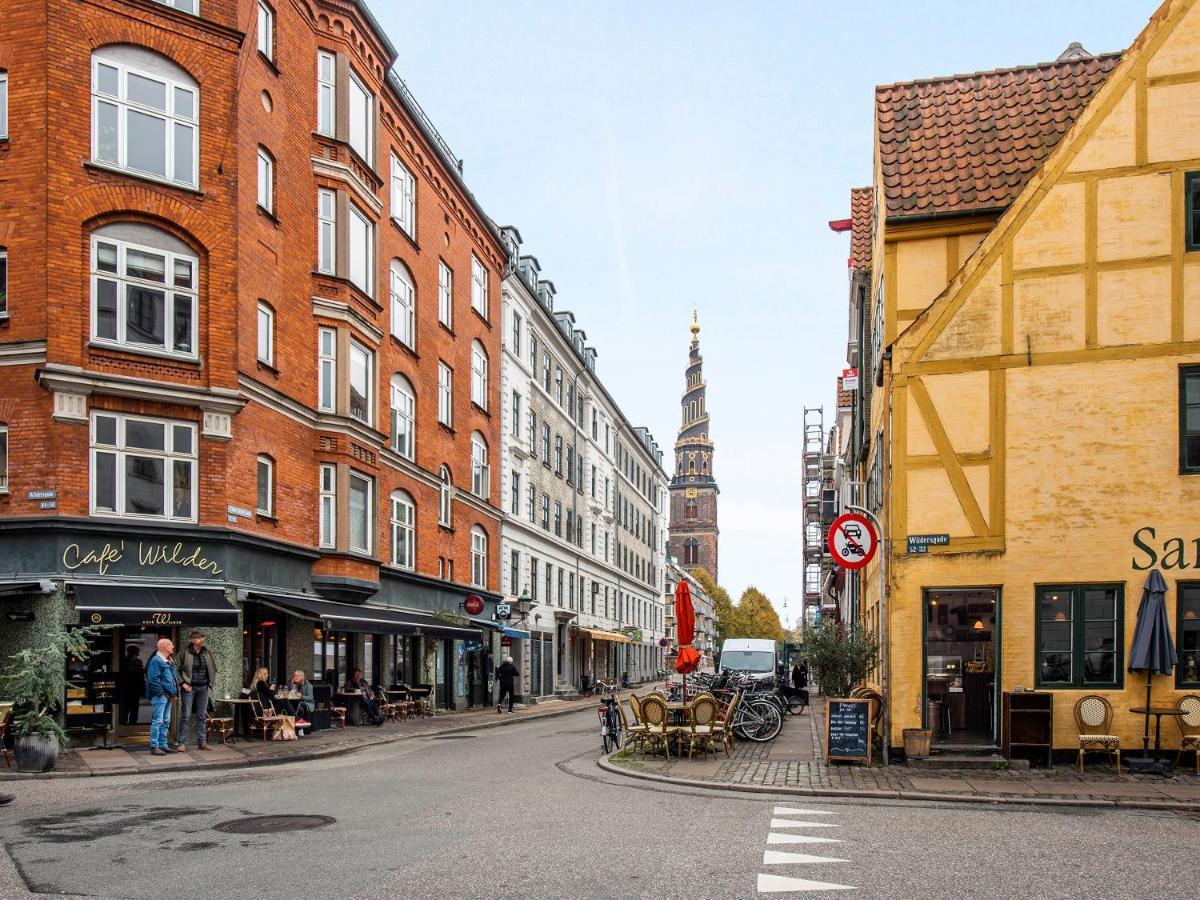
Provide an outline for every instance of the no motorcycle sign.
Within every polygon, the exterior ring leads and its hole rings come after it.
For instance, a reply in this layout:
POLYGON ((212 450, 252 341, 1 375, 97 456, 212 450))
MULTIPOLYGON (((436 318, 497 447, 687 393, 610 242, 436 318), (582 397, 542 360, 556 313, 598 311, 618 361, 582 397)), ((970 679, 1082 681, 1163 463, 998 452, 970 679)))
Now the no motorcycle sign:
POLYGON ((830 553, 837 564, 847 569, 855 570, 865 567, 872 559, 876 551, 878 540, 874 527, 866 517, 853 513, 849 513, 841 516, 833 522, 828 535, 828 545, 830 553))

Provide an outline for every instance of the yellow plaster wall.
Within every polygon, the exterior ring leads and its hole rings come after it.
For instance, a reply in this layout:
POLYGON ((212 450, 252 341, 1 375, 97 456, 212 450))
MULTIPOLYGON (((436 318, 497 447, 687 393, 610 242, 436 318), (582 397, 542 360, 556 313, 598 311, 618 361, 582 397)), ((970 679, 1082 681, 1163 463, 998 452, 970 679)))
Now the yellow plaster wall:
POLYGON ((1081 183, 1056 184, 1042 200, 1022 230, 1013 240, 1014 266, 1018 269, 1034 268, 1084 262, 1084 187, 1081 183))
POLYGON ((896 278, 895 293, 897 310, 925 309, 945 287, 948 281, 946 239, 941 237, 932 239, 904 241, 896 244, 896 278))

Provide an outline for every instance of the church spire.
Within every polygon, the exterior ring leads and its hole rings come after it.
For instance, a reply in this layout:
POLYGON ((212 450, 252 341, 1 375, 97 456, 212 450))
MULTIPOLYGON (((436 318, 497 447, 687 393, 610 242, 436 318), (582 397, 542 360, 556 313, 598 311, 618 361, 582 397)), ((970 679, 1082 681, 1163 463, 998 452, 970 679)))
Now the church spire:
POLYGON ((681 400, 681 423, 676 444, 676 461, 675 482, 692 484, 715 483, 712 476, 712 445, 709 436, 709 420, 706 407, 706 387, 702 367, 703 360, 700 351, 698 314, 694 309, 691 327, 691 339, 684 391, 681 400), (686 482, 681 481, 681 476, 686 476, 686 482))

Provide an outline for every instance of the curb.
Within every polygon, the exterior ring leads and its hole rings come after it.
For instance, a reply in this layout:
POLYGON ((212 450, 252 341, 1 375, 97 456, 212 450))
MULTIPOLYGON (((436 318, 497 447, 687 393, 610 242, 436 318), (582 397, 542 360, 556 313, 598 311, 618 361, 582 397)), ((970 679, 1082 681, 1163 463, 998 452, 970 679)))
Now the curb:
POLYGON ((1079 799, 1013 795, 954 794, 898 790, 825 788, 730 784, 683 778, 676 778, 645 772, 638 772, 612 762, 610 755, 601 757, 596 761, 599 768, 611 774, 669 785, 718 791, 733 791, 746 793, 809 797, 848 798, 877 800, 884 799, 919 802, 969 803, 992 806, 996 805, 1098 808, 1103 809, 1140 809, 1191 812, 1200 811, 1200 802, 1137 800, 1116 800, 1079 799))
POLYGON ((284 757, 269 757, 225 762, 203 763, 192 765, 166 765, 149 770, 130 767, 115 768, 109 771, 18 773, 0 775, 0 784, 33 780, 76 779, 137 775, 153 776, 162 773, 181 774, 196 774, 210 771, 254 768, 317 760, 400 742, 463 732, 503 727, 541 719, 557 717, 582 710, 588 707, 574 704, 567 708, 552 710, 511 719, 502 717, 494 721, 483 721, 459 725, 443 729, 418 733, 400 733, 353 747, 332 747, 314 750, 284 757))

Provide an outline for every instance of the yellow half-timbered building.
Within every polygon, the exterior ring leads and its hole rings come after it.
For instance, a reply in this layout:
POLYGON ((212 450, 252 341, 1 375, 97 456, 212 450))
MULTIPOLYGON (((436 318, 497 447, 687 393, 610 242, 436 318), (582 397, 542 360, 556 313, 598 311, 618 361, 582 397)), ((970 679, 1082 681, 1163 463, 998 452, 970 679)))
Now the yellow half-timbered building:
MULTIPOLYGON (((942 743, 1001 743, 1001 695, 1019 688, 1053 692, 1055 747, 1076 747, 1075 705, 1084 694, 1101 694, 1115 710, 1111 729, 1126 750, 1141 746, 1143 718, 1129 711, 1145 700, 1145 676, 1124 671, 1139 601, 1149 569, 1159 568, 1168 583, 1167 607, 1181 662, 1174 675, 1154 678, 1154 702, 1170 706, 1183 693, 1200 693, 1200 1, 1167 0, 1125 53, 1094 57, 1075 45, 1052 64, 878 88, 872 290, 877 386, 871 396, 862 479, 885 527, 884 553, 864 573, 860 616, 873 626, 886 619, 890 745, 900 746, 902 728, 932 727, 942 743), (880 581, 886 571, 886 606, 881 609, 880 581)), ((1179 730, 1165 720, 1164 746, 1178 747, 1179 730)))

